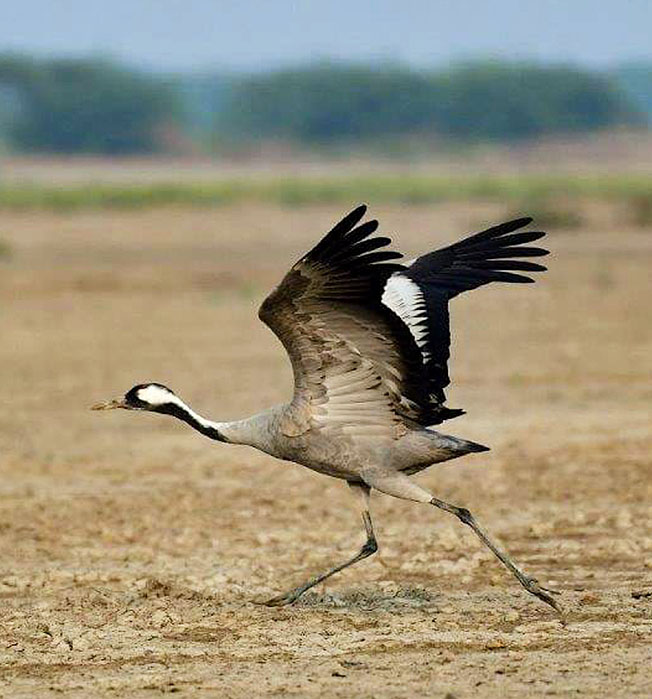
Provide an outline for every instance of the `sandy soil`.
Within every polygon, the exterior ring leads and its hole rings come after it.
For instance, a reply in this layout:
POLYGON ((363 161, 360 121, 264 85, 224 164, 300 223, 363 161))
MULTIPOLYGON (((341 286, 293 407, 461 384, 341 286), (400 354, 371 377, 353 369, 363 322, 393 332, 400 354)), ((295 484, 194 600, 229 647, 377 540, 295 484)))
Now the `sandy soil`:
POLYGON ((379 169, 386 174, 421 174, 442 176, 487 173, 494 175, 559 174, 614 175, 619 174, 650 174, 652 170, 652 136, 647 129, 636 131, 617 131, 569 138, 557 137, 542 138, 538 141, 507 145, 489 144, 461 150, 442 148, 439 152, 428 148, 424 151, 415 144, 408 157, 352 154, 349 150, 318 154, 280 145, 253 152, 210 157, 204 156, 168 156, 112 158, 87 156, 56 157, 32 156, 4 156, 0 161, 0 174, 5 184, 64 185, 94 183, 122 184, 152 182, 211 182, 225 178, 262 178, 284 176, 313 177, 332 177, 379 173, 379 169))
MULTIPOLYGON (((483 289, 455 301, 451 405, 465 407, 469 414, 446 425, 446 431, 491 445, 493 451, 433 468, 418 478, 441 498, 467 506, 542 583, 559 590, 569 618, 565 628, 548 608, 529 597, 462 525, 442 512, 381 496, 372 501, 381 554, 335 577, 291 608, 272 610, 254 604, 355 551, 364 537, 345 485, 244 448, 214 444, 169 419, 153 415, 90 413, 87 406, 149 379, 164 382, 206 415, 230 419, 284 399, 290 391, 290 373, 281 346, 256 317, 257 304, 293 261, 340 212, 328 207, 297 209, 246 207, 216 210, 2 215, 0 237, 14 253, 0 263, 0 605, 0 696, 154 696, 172 691, 189 696, 438 696, 443 697, 652 696, 652 426, 650 421, 652 341, 650 318, 652 239, 648 231, 609 228, 554 233, 549 271, 536 286, 483 289)), ((405 253, 424 251, 504 214, 498 207, 383 207, 374 210, 405 253)))

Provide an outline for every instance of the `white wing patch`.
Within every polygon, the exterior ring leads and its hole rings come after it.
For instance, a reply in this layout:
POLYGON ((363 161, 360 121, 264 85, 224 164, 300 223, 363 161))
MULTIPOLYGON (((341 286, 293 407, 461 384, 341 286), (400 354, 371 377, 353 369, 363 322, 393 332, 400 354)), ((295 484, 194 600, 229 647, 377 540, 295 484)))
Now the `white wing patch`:
POLYGON ((425 362, 432 356, 427 349, 428 335, 426 322, 427 314, 424 296, 419 286, 400 272, 396 272, 388 278, 381 300, 382 303, 400 317, 409 329, 422 353, 425 362))

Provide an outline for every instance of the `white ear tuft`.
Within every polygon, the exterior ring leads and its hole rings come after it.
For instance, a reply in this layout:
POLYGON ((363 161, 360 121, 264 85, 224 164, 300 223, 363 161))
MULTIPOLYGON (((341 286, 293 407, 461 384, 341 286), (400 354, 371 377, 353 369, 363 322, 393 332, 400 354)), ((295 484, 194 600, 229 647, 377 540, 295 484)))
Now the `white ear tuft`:
POLYGON ((160 385, 155 384, 151 384, 142 388, 138 389, 137 394, 138 399, 150 405, 154 406, 161 405, 172 402, 175 402, 176 396, 168 389, 160 385))

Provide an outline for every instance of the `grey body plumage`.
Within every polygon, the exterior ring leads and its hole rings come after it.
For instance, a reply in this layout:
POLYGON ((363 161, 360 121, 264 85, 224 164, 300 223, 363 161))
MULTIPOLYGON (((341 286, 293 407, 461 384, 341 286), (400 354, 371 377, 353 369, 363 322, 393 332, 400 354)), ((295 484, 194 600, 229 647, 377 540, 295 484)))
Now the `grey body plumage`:
POLYGON ((325 475, 346 480, 359 499, 368 540, 356 557, 267 602, 270 606, 291 603, 312 586, 378 550, 368 509, 371 489, 401 498, 430 504, 451 513, 469 526, 529 592, 559 610, 556 600, 533 579, 524 574, 489 538, 467 510, 441 501, 408 477, 430 466, 474 452, 486 451, 488 447, 434 430, 433 426, 464 413, 445 405, 450 341, 448 302, 459 293, 494 281, 520 283, 534 281, 523 273, 544 271, 544 266, 519 258, 544 256, 548 251, 527 245, 545 235, 537 231, 521 231, 532 219, 520 219, 501 224, 403 265, 396 262, 402 255, 385 249, 391 240, 374 234, 377 221, 361 222, 367 208, 361 205, 342 220, 309 252, 301 258, 261 305, 259 315, 284 344, 294 370, 293 400, 243 420, 216 423, 197 414, 169 389, 160 384, 139 384, 120 399, 94 407, 156 411, 182 419, 206 436, 223 442, 249 445, 279 459, 295 462, 325 475))
POLYGON ((320 473, 352 482, 365 482, 360 473, 372 467, 414 474, 432 465, 474 452, 487 451, 485 446, 425 428, 412 428, 396 439, 377 439, 373 436, 358 436, 335 431, 311 429, 300 435, 287 437, 282 431, 282 426, 292 412, 291 404, 283 404, 247 419, 228 423, 220 423, 220 431, 227 442, 252 446, 276 458, 300 464, 320 473))

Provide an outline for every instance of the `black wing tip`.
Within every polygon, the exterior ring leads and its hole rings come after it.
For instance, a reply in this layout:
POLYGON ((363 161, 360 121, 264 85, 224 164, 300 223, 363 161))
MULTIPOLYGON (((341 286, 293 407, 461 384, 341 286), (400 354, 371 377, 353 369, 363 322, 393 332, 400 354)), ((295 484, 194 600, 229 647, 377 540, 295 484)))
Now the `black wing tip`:
POLYGON ((451 245, 447 249, 453 250, 468 249, 481 245, 494 245, 504 243, 511 245, 521 241, 532 241, 543 237, 547 234, 542 231, 524 231, 520 233, 513 233, 531 224, 534 220, 531 216, 526 216, 502 222, 467 237, 451 245))
POLYGON ((534 218, 530 216, 523 216, 505 222, 499 225, 513 227, 514 230, 524 227, 530 224, 534 221, 534 218))
POLYGON ((465 451, 472 453, 477 453, 489 451, 490 447, 477 443, 465 439, 465 451))
POLYGON ((366 204, 362 204, 353 209, 341 218, 332 228, 329 232, 333 237, 338 237, 344 235, 352 230, 360 222, 367 212, 367 208, 366 204))
MULTIPOLYGON (((523 216, 517 218, 511 219, 498 224, 481 233, 491 233, 490 237, 499 240, 503 237, 528 226, 536 220, 531 216, 523 216)), ((524 231, 521 235, 527 235, 533 241, 544 237, 548 234, 544 231, 524 231)))
POLYGON ((437 405, 429 416, 428 423, 432 425, 440 424, 445 421, 451 420, 467 413, 464 409, 451 408, 441 405, 437 405))

